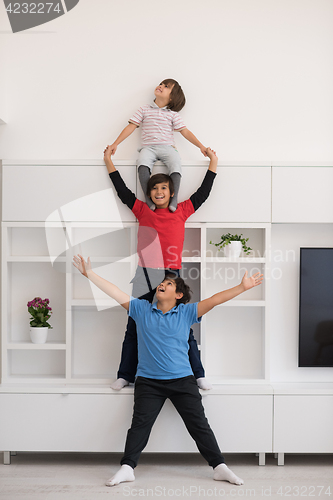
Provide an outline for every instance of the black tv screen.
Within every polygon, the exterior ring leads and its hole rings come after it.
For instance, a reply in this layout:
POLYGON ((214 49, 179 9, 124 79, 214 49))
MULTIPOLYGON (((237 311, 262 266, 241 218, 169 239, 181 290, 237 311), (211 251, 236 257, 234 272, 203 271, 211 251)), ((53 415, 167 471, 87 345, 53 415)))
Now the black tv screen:
POLYGON ((299 367, 333 367, 333 248, 300 248, 300 305, 299 328, 299 367))

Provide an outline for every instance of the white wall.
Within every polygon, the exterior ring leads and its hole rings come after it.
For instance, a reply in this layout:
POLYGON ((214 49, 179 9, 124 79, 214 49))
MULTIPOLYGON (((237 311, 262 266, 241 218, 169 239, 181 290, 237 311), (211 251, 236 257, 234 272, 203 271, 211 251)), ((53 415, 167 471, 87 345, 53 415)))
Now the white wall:
MULTIPOLYGON (((0 4, 0 42, 5 63, 1 73, 1 82, 6 75, 8 125, 0 125, 0 159, 101 159, 104 146, 113 141, 137 107, 152 100, 154 87, 162 78, 173 77, 181 83, 187 97, 187 104, 182 113, 185 122, 204 144, 214 147, 223 161, 311 161, 318 162, 331 161, 333 157, 333 99, 331 90, 333 86, 333 2, 329 0, 190 0, 169 0, 161 4, 155 0, 80 0, 79 4, 67 14, 49 23, 24 32, 12 34, 3 3, 0 4)), ((138 132, 119 148, 117 159, 135 159, 139 136, 138 132)), ((203 158, 199 151, 179 136, 178 142, 183 160, 203 158)))

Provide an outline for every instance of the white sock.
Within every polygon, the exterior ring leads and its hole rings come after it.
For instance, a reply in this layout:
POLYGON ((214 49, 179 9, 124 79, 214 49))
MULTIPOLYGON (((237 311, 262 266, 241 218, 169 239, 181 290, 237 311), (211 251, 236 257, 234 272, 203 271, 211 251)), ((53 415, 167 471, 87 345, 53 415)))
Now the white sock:
POLYGON ((213 478, 214 480, 227 481, 233 484, 240 485, 244 484, 244 481, 233 473, 223 462, 216 467, 215 466, 214 471, 213 478))
POLYGON ((121 467, 113 477, 106 482, 106 486, 112 486, 117 485, 122 482, 127 482, 136 480, 135 479, 134 472, 133 468, 126 464, 125 464, 121 466, 121 467))
POLYGON ((122 389, 124 387, 130 384, 129 383, 127 380, 126 380, 122 378, 118 378, 115 382, 111 384, 111 388, 118 391, 122 389))
POLYGON ((201 389, 205 390, 209 390, 212 389, 212 385, 206 378, 202 377, 196 379, 198 387, 201 389))

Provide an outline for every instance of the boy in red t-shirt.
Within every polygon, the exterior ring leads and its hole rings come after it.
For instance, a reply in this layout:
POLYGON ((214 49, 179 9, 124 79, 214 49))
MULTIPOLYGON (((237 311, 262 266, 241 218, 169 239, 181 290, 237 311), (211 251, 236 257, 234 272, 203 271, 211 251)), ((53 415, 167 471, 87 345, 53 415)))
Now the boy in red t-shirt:
MULTIPOLYGON (((104 160, 110 176, 118 195, 122 202, 128 206, 139 221, 138 240, 137 250, 139 258, 139 264, 133 281, 133 290, 132 295, 152 302, 157 286, 170 271, 179 277, 180 273, 186 220, 202 205, 209 195, 215 178, 218 159, 215 152, 207 147, 207 155, 210 159, 210 163, 204 179, 198 190, 186 201, 179 203, 175 212, 171 212, 168 207, 174 191, 171 177, 164 174, 157 174, 151 177, 148 183, 147 193, 151 198, 156 207, 155 211, 150 210, 147 204, 137 199, 134 194, 128 189, 111 159, 112 148, 108 146, 104 152, 104 160)), ((137 343, 136 326, 134 320, 129 317, 122 349, 121 360, 116 381, 110 386, 115 390, 119 390, 130 383, 134 382, 138 360, 137 355, 137 343)), ((212 385, 205 379, 198 348, 191 329, 189 339, 189 357, 191 366, 199 388, 208 390, 212 385)))

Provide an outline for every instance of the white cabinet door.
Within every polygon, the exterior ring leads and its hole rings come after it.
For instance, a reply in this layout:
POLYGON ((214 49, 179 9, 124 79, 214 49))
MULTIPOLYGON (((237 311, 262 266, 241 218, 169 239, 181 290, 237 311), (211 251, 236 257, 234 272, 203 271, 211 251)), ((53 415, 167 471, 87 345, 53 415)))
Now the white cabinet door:
POLYGON ((213 395, 203 397, 203 403, 205 407, 206 415, 219 444, 222 453, 261 452, 272 452, 272 428, 273 406, 273 395, 250 395, 213 395))
POLYGON ((277 453, 333 453, 333 434, 332 430, 333 412, 333 395, 274 395, 274 446, 273 451, 277 453))
MULTIPOLYGON (((217 175, 209 197, 205 203, 187 220, 191 222, 271 222, 271 167, 221 167, 217 168, 217 175)), ((179 197, 181 201, 190 197, 199 187, 207 171, 207 167, 184 167, 179 197)))
POLYGON ((133 395, 127 395, 87 394, 0 394, 0 450, 32 451, 58 451, 105 452, 110 451, 123 452, 127 431, 130 426, 133 403, 133 395))
POLYGON ((272 172, 272 223, 324 223, 333 222, 333 198, 332 194, 333 178, 333 167, 273 167, 272 172))
MULTIPOLYGON (((112 221, 116 222, 135 221, 133 213, 119 199, 110 180, 105 167, 99 166, 11 166, 3 166, 3 221, 57 221, 61 220, 68 221, 112 221)), ((121 167, 121 173, 128 187, 134 192, 136 191, 136 166, 131 166, 121 167)))

